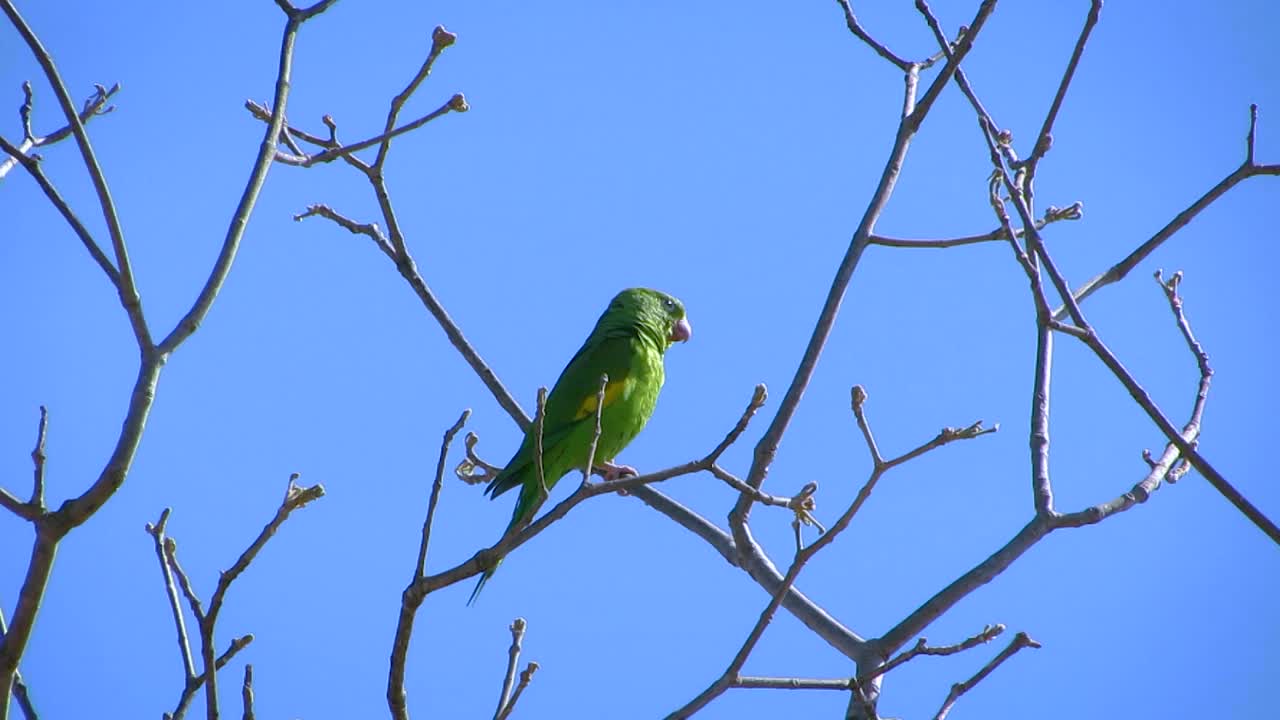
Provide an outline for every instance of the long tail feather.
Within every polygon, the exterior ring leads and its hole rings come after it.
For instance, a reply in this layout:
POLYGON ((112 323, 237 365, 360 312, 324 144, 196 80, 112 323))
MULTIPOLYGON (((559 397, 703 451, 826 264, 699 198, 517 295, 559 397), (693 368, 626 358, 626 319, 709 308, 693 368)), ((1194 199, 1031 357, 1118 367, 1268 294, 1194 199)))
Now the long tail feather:
POLYGON ((493 574, 493 570, 488 570, 481 575, 470 596, 467 602, 467 606, 472 606, 477 598, 481 590, 493 574))

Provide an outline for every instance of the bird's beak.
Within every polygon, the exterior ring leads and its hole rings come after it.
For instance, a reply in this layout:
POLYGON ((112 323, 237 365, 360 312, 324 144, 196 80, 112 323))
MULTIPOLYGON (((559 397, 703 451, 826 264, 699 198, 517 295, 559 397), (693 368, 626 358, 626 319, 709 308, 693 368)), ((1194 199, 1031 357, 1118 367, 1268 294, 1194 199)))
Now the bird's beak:
POLYGON ((669 339, 673 343, 678 341, 685 342, 691 338, 692 334, 692 328, 687 318, 681 318, 673 327, 671 335, 669 339))

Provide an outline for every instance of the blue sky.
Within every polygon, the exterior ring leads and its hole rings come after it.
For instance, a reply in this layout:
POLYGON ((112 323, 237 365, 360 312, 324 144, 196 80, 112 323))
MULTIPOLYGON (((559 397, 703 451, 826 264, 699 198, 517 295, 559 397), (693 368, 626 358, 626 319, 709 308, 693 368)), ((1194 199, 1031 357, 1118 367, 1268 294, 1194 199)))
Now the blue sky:
MULTIPOLYGON (((538 386, 551 383, 615 291, 634 284, 661 287, 685 301, 696 335, 668 355, 668 382, 653 421, 620 459, 648 471, 699 457, 720 439, 760 381, 770 386, 772 402, 724 462, 740 474, 793 373, 835 269, 881 171, 900 110, 901 75, 849 35, 836 2, 520 4, 344 2, 305 27, 298 44, 290 121, 318 132, 327 112, 350 141, 380 130, 387 102, 420 65, 436 23, 459 35, 404 114, 416 118, 463 91, 472 108, 396 141, 388 168, 390 189, 421 271, 467 336, 529 410, 538 386)), ((293 517, 229 593, 218 645, 249 631, 257 638, 220 677, 231 713, 244 661, 255 664, 259 717, 369 717, 384 713, 387 660, 401 592, 410 575, 441 432, 467 407, 484 456, 502 463, 520 436, 384 257, 369 243, 320 220, 290 220, 313 201, 371 221, 377 208, 361 178, 338 164, 307 170, 274 167, 229 280, 202 329, 170 359, 132 474, 106 508, 64 542, 22 670, 44 717, 157 717, 177 700, 182 680, 147 523, 168 506, 182 561, 203 596, 272 514, 291 471, 328 494, 293 517)), ((1032 514, 1026 434, 1035 328, 1025 280, 1005 245, 990 244, 942 251, 869 249, 853 279, 842 314, 764 489, 785 495, 816 479, 820 519, 834 521, 869 473, 869 460, 847 404, 851 384, 868 388, 868 412, 885 454, 903 452, 947 426, 1000 422, 1000 433, 942 449, 887 475, 852 527, 806 569, 798 585, 858 633, 876 636, 1007 540, 1032 514)), ((951 717, 1269 717, 1266 698, 1280 664, 1280 550, 1193 473, 1143 506, 1093 527, 1056 533, 926 631, 932 643, 951 643, 998 621, 1045 644, 1018 655, 958 704, 951 717)), ((409 709, 421 718, 491 715, 515 615, 529 619, 524 656, 542 664, 517 716, 660 717, 701 691, 729 662, 769 598, 703 543, 632 498, 593 499, 507 559, 476 607, 464 607, 470 582, 438 593, 423 604, 409 661, 409 709)), ((1280 50, 1272 40, 1280 11, 1270 2, 1111 4, 1105 8, 1037 177, 1040 205, 1084 202, 1085 219, 1046 232, 1057 263, 1076 286, 1117 261, 1241 163, 1250 102, 1260 104, 1258 161, 1280 163, 1280 50)), ((89 127, 121 213, 152 332, 167 333, 206 278, 261 137, 242 101, 269 99, 283 16, 266 0, 223 7, 84 4, 73 13, 32 2, 21 7, 81 99, 95 82, 123 84, 114 112, 89 127)), ((1184 269, 1186 310, 1216 369, 1201 451, 1273 519, 1280 511, 1269 455, 1275 397, 1275 178, 1255 178, 1231 191, 1132 273, 1084 304, 1099 332, 1178 425, 1191 407, 1197 375, 1151 272, 1184 269)), ((39 404, 50 407, 48 494, 54 504, 87 488, 112 448, 136 368, 136 349, 110 286, 26 175, 14 171, 0 183, 0 483, 25 495, 39 404)), ((1141 449, 1163 447, 1159 433, 1084 347, 1059 339, 1053 378, 1052 470, 1061 511, 1113 498, 1144 475, 1141 449)), ((986 151, 964 98, 949 87, 924 125, 877 231, 890 236, 947 237, 991 230, 986 151)), ((1088 3, 1009 3, 998 8, 965 66, 976 89, 1024 154, 1056 87, 1088 3)), ((446 486, 428 566, 443 570, 499 537, 511 508, 453 480, 446 486)), ((886 677, 882 714, 931 718, 952 683, 969 677, 1004 641, 950 658, 921 658, 886 677)), ((848 661, 781 613, 743 670, 750 675, 848 676, 848 661)), ((52 96, 17 35, 5 28, 0 46, 0 133, 16 141, 22 79, 36 80, 38 133, 60 124, 52 96)), ((842 693, 733 690, 701 717, 839 717, 842 693)), ((930 55, 934 41, 909 3, 854 3, 865 26, 904 57, 930 55)), ((73 145, 45 148, 45 168, 93 231, 106 236, 73 145)), ((0 516, 0 606, 11 616, 28 555, 30 527, 0 516)), ((711 476, 690 476, 660 487, 722 526, 735 496, 711 476)), ((781 566, 790 556, 789 517, 757 508, 752 529, 781 566)), ((971 19, 974 3, 935 2, 948 30, 971 19)))

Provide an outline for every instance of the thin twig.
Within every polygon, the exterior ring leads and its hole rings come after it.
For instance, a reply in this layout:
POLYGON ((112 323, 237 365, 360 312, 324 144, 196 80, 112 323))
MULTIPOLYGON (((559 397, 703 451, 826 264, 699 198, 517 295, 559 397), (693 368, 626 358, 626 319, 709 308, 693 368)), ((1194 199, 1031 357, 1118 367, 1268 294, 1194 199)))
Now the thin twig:
POLYGON ((1091 0, 1091 6, 1083 27, 1078 37, 1067 66, 1060 80, 1059 85, 1032 150, 1025 163, 1027 171, 1026 187, 1030 187, 1039 161, 1049 149, 1052 143, 1052 129, 1091 33, 1098 21, 1103 4, 1102 0, 1091 0))
POLYGON ((444 434, 438 460, 435 477, 430 493, 427 512, 422 531, 422 538, 416 565, 415 580, 424 577, 429 542, 435 513, 442 488, 448 450, 454 438, 470 417, 471 410, 466 408, 454 424, 444 434))
MULTIPOLYGON (((30 698, 30 693, 20 672, 15 670, 13 676, 13 685, 12 694, 27 720, 38 720, 38 715, 30 698)), ((3 612, 4 607, 0 606, 0 643, 3 643, 8 631, 3 612)), ((4 702, 7 704, 7 697, 4 702)))
POLYGON ((275 534, 293 512, 324 496, 325 492, 323 486, 319 484, 307 487, 297 485, 298 472, 290 476, 283 499, 273 518, 266 524, 260 533, 229 569, 220 573, 218 581, 204 617, 200 618, 200 630, 202 645, 202 657, 205 668, 206 706, 209 720, 218 720, 217 675, 208 669, 215 665, 213 655, 214 632, 217 619, 231 585, 248 567, 265 545, 275 534))
POLYGON ((510 700, 499 715, 495 717, 495 720, 507 720, 514 710, 516 704, 525 690, 529 685, 534 675, 539 668, 539 663, 530 661, 520 675, 519 681, 510 700))
MULTIPOLYGON (((356 152, 377 145, 383 146, 394 138, 417 129, 450 112, 468 112, 469 106, 461 93, 453 96, 437 109, 415 120, 376 136, 358 142, 329 149, 315 155, 307 156, 294 164, 309 167, 349 156, 356 152)), ((376 160, 371 167, 376 169, 381 166, 376 160)))
POLYGON ((95 190, 112 245, 119 274, 119 294, 140 348, 148 348, 153 344, 143 315, 120 220, 106 180, 82 121, 65 83, 58 72, 52 57, 10 0, 0 0, 0 6, 23 39, 42 70, 57 99, 77 144, 95 190))
MULTIPOLYGON (((392 129, 395 125, 399 114, 404 105, 429 74, 436 60, 444 50, 455 43, 457 36, 440 25, 433 29, 431 47, 423 64, 401 93, 392 99, 385 123, 383 137, 377 141, 380 145, 373 167, 382 169, 388 154, 392 137, 392 129)), ((465 101, 462 101, 460 111, 465 111, 465 101)), ((442 107, 440 114, 447 110, 442 107)), ((454 97, 461 98, 461 94, 454 97)), ((397 246, 397 250, 403 249, 397 246)))
POLYGON ((326 0, 300 11, 286 9, 287 20, 280 49, 276 86, 272 105, 273 111, 244 191, 228 225, 221 249, 208 280, 187 312, 158 346, 161 352, 170 353, 197 329, 210 309, 230 270, 249 220, 276 154, 280 134, 283 128, 292 70, 294 45, 298 30, 305 21, 328 9, 334 0, 326 0))
MULTIPOLYGON (((881 213, 886 205, 902 168, 911 139, 924 120, 945 83, 972 47, 973 41, 994 8, 994 0, 984 0, 974 19, 936 80, 919 102, 915 103, 917 65, 909 66, 907 87, 904 97, 904 114, 888 159, 870 203, 856 229, 848 249, 837 270, 807 346, 790 385, 772 421, 757 445, 746 481, 751 487, 760 488, 803 394, 809 383, 833 327, 846 290, 881 213)), ((751 504, 750 497, 742 495, 731 513, 736 538, 742 532, 736 527, 745 525, 751 504)), ((739 551, 745 550, 748 546, 739 541, 739 551)))
POLYGON ((944 720, 957 700, 964 694, 972 689, 1005 661, 1025 647, 1040 648, 1042 644, 1030 638, 1025 632, 1019 632, 1008 646, 998 654, 977 673, 967 680, 953 685, 946 699, 933 720, 944 720))
MULTIPOLYGON (((985 234, 943 239, 909 239, 888 237, 874 234, 869 237, 868 244, 900 248, 919 248, 942 249, 972 244, 1007 240, 1009 236, 1002 226, 985 234)), ((1051 206, 1046 210, 1045 217, 1036 221, 1036 228, 1041 229, 1052 223, 1063 220, 1080 220, 1083 215, 1083 205, 1079 201, 1066 208, 1058 208, 1051 206)), ((1025 231, 1016 228, 1013 233, 1017 237, 1024 237, 1025 231)))
POLYGON ((508 651, 508 661, 497 707, 494 715, 495 719, 504 716, 504 711, 511 700, 511 693, 516 681, 519 659, 522 649, 522 641, 527 628, 527 623, 524 618, 516 617, 509 627, 512 637, 512 642, 508 651))
MULTIPOLYGON (((17 146, 19 153, 26 154, 35 148, 51 145, 61 141, 72 135, 71 125, 66 125, 44 136, 35 135, 31 128, 31 116, 33 101, 31 82, 27 81, 23 83, 24 102, 20 110, 24 132, 24 138, 17 146)), ((121 86, 117 83, 110 88, 100 85, 95 85, 95 92, 84 103, 79 115, 82 123, 86 124, 94 117, 112 112, 116 107, 106 105, 107 100, 119 91, 121 86)), ((0 180, 20 161, 17 157, 11 156, 0 161, 0 180)))
MULTIPOLYGON (((199 675, 189 678, 184 687, 174 712, 164 714, 166 720, 183 720, 186 712, 195 695, 204 685, 207 673, 203 672, 199 675)), ((215 669, 219 671, 225 667, 239 652, 253 642, 254 638, 253 634, 247 634, 238 638, 233 639, 226 651, 219 655, 215 663, 215 669)))
POLYGON ((1255 160, 1256 131, 1258 114, 1258 106, 1255 102, 1250 104, 1250 118, 1249 129, 1246 138, 1246 153, 1245 166, 1255 166, 1255 160))
MULTIPOLYGON (((389 708, 394 719, 407 720, 407 704, 404 687, 408 648, 419 603, 411 603, 406 592, 402 597, 401 608, 393 641, 388 678, 387 696, 389 708)), ((449 447, 453 439, 469 418, 471 410, 467 408, 444 434, 423 528, 421 542, 413 576, 409 584, 409 588, 421 581, 425 573, 427 553, 435 515, 443 485, 443 475, 449 447)))
MULTIPOLYGON (((1249 116, 1249 128, 1246 138, 1246 156, 1240 167, 1231 172, 1194 202, 1178 214, 1154 235, 1104 272, 1088 281, 1073 293, 1076 302, 1081 302, 1101 288, 1119 281, 1166 241, 1189 223, 1206 208, 1241 181, 1261 175, 1280 176, 1280 164, 1260 165, 1255 162, 1256 129, 1258 113, 1256 104, 1251 104, 1249 116)), ((1065 305, 1054 312, 1054 320, 1061 320, 1066 317, 1067 309, 1065 305)))
POLYGON ((118 292, 121 286, 119 273, 84 225, 43 171, 38 160, 34 157, 25 154, 0 136, 0 149, 10 154, 11 158, 20 163, 40 187, 49 201, 61 215, 118 292))
MULTIPOLYGON (((9 698, 16 669, 26 649, 51 574, 57 545, 69 532, 91 518, 122 486, 132 466, 154 398, 160 373, 169 354, 194 333, 216 297, 228 273, 251 210, 275 150, 288 94, 294 40, 301 24, 330 6, 333 0, 325 0, 302 10, 285 7, 288 18, 281 44, 273 118, 244 196, 229 226, 228 235, 210 277, 192 309, 159 346, 153 344, 134 283, 119 219, 103 174, 67 90, 43 45, 18 13, 12 0, 0 0, 0 8, 25 40, 59 100, 93 182, 112 242, 118 275, 113 281, 140 350, 141 360, 127 409, 112 454, 91 486, 80 495, 63 503, 56 512, 47 513, 38 518, 35 540, 8 634, 0 650, 0 698, 9 698)), ((0 720, 8 717, 8 703, 0 703, 0 720)), ((213 658, 205 653, 206 668, 213 658)))
POLYGON ((167 558, 165 549, 167 538, 164 532, 172 509, 166 507, 155 524, 148 523, 144 528, 153 538, 156 555, 162 571, 166 593, 175 624, 178 644, 185 675, 188 681, 196 676, 185 620, 170 564, 167 558))
POLYGON ((253 666, 250 664, 246 664, 242 686, 243 720, 254 720, 254 713, 253 704, 254 700, 253 685, 253 666))
MULTIPOLYGON (((867 500, 881 477, 890 469, 924 453, 956 440, 973 438, 994 431, 981 428, 981 422, 963 430, 945 429, 937 437, 894 459, 877 463, 850 505, 830 529, 809 545, 798 549, 789 569, 741 647, 724 672, 709 685, 704 691, 668 716, 669 720, 687 718, 704 707, 738 681, 741 669, 807 562, 825 547, 831 544, 850 524, 867 500)), ((860 427, 869 425, 864 414, 865 391, 858 393, 859 388, 854 391, 854 411, 860 427)), ((744 524, 734 526, 735 533, 746 531, 744 524)))
MULTIPOLYGON (((595 467, 595 461, 598 443, 602 430, 602 418, 606 393, 609 381, 608 373, 602 373, 600 379, 600 386, 596 396, 596 404, 593 412, 594 418, 593 432, 590 442, 585 464, 582 469, 584 483, 590 482, 590 477, 595 467)), ((540 423, 538 431, 540 436, 542 431, 540 423)), ((541 465, 539 465, 539 472, 541 478, 541 465)), ((541 454, 540 444, 538 453, 541 454)))
POLYGON ((843 678, 822 679, 816 678, 741 676, 731 686, 735 688, 752 689, 812 690, 831 690, 848 691, 852 689, 851 678, 843 678))
POLYGON ((44 511, 45 470, 45 463, 47 459, 46 450, 46 438, 48 422, 48 412, 46 406, 41 405, 40 410, 40 419, 38 425, 37 440, 31 455, 33 462, 33 489, 30 504, 44 511))
POLYGON ((327 205, 321 204, 310 204, 304 212, 294 215, 293 220, 297 222, 309 217, 317 216, 325 218, 354 234, 362 234, 372 239, 377 247, 385 254, 394 260, 395 252, 389 242, 376 223, 359 223, 335 211, 327 205))
POLYGON ((891 63, 901 71, 906 72, 911 63, 899 57, 865 31, 857 20, 849 0, 837 0, 843 10, 847 27, 854 36, 861 40, 883 58, 891 63))
POLYGON ((990 642, 1004 632, 1006 628, 1003 624, 986 625, 983 630, 968 638, 958 643, 944 646, 928 646, 926 638, 922 637, 918 639, 916 644, 910 649, 901 653, 870 672, 859 675, 857 680, 863 684, 876 677, 885 674, 899 666, 921 655, 940 656, 949 656, 990 642))

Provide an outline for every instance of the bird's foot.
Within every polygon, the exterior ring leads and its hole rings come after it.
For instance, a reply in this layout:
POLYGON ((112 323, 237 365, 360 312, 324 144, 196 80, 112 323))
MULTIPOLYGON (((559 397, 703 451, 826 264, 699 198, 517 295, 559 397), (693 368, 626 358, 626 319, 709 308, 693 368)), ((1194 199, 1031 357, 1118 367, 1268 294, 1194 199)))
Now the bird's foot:
POLYGON ((601 475, 605 482, 609 482, 621 479, 627 476, 638 476, 639 474, 635 468, 625 465, 619 465, 608 462, 596 464, 595 471, 601 475))

